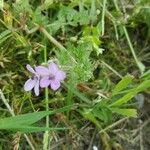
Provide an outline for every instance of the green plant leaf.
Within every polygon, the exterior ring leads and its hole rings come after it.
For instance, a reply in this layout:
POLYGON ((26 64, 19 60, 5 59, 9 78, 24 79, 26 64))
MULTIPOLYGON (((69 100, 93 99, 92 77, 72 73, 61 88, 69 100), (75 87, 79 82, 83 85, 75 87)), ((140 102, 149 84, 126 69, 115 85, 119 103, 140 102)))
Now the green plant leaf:
POLYGON ((91 111, 87 111, 83 113, 81 113, 85 119, 89 120, 90 121, 96 125, 100 130, 102 129, 101 125, 94 115, 93 115, 91 111))
POLYGON ((131 117, 137 117, 137 110, 136 109, 132 109, 128 108, 127 109, 123 108, 111 108, 112 112, 114 112, 120 114, 124 116, 131 117))
POLYGON ((150 80, 146 80, 148 81, 143 81, 138 87, 133 89, 128 93, 121 98, 110 105, 111 107, 114 106, 112 107, 116 106, 120 106, 125 103, 126 103, 130 100, 138 93, 145 90, 150 87, 150 80))
POLYGON ((10 30, 6 30, 1 33, 0 34, 0 40, 9 35, 11 32, 10 30))
POLYGON ((136 89, 133 91, 128 93, 121 98, 110 105, 111 107, 114 106, 119 106, 125 103, 126 103, 136 95, 137 93, 136 89))
POLYGON ((20 125, 16 125, 16 126, 11 128, 11 127, 6 128, 3 130, 15 131, 16 132, 17 131, 25 133, 39 132, 44 131, 48 131, 61 130, 65 130, 68 128, 52 128, 42 127, 32 126, 20 125))
POLYGON ((44 117, 48 115, 60 112, 65 112, 63 111, 71 110, 69 109, 73 106, 69 105, 71 106, 67 106, 56 110, 50 111, 45 111, 30 113, 16 116, 12 117, 8 117, 6 118, 0 119, 0 129, 16 129, 17 126, 27 126, 37 122, 38 121, 44 117))
POLYGON ((8 38, 12 36, 11 31, 10 30, 6 30, 1 33, 0 34, 0 44, 7 40, 8 38))
POLYGON ((133 76, 129 75, 128 75, 123 78, 122 79, 115 87, 113 91, 112 90, 112 94, 113 96, 117 94, 122 90, 126 88, 132 81, 133 80, 133 76))
POLYGON ((99 119, 105 123, 106 124, 110 123, 112 119, 112 113, 110 109, 106 106, 98 105, 100 106, 97 105, 93 110, 92 108, 92 113, 94 116, 95 117, 99 119))
POLYGON ((147 71, 143 74, 141 76, 142 79, 147 80, 145 79, 150 79, 150 70, 147 71))
POLYGON ((147 81, 143 81, 137 88, 137 91, 140 92, 145 90, 149 88, 150 88, 150 80, 145 80, 147 81))
POLYGON ((12 117, 8 117, 3 119, 0 119, 0 129, 3 129, 12 128, 10 127, 14 128, 19 125, 21 124, 24 125, 29 125, 34 123, 41 119, 47 115, 51 114, 51 112, 43 111, 41 112, 37 112, 25 114, 12 117))

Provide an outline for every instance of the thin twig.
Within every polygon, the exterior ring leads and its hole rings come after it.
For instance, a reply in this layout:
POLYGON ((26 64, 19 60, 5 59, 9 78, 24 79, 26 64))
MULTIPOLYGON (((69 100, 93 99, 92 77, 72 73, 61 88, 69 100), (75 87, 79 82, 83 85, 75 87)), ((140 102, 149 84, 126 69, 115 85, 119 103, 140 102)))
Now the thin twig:
POLYGON ((74 60, 74 56, 73 58, 69 51, 67 51, 67 49, 53 37, 50 35, 44 27, 41 27, 39 28, 40 30, 50 41, 51 42, 57 47, 62 50, 65 50, 74 63, 77 63, 75 59, 74 60))
POLYGON ((143 137, 142 126, 142 122, 140 122, 140 134, 139 132, 140 138, 140 150, 144 150, 143 137))
POLYGON ((6 99, 1 89, 0 90, 0 96, 5 105, 12 116, 15 116, 14 112, 11 108, 6 99))
POLYGON ((93 134, 90 142, 87 150, 91 150, 92 149, 92 145, 94 140, 94 138, 96 134, 96 128, 93 134))
POLYGON ((141 63, 138 59, 135 53, 135 51, 132 44, 129 36, 127 30, 125 26, 123 26, 123 28, 126 38, 128 42, 128 44, 130 48, 131 52, 138 67, 142 75, 143 73, 143 69, 141 67, 142 64, 141 63))
MULTIPOLYGON (((131 52, 135 61, 135 62, 141 73, 142 75, 143 73, 143 72, 145 68, 145 66, 140 62, 142 61, 139 61, 137 57, 134 49, 129 36, 126 28, 125 25, 122 25, 123 30, 129 46, 131 52)), ((106 11, 105 9, 107 17, 113 22, 114 25, 114 22, 118 22, 116 23, 119 24, 121 23, 117 21, 119 20, 116 20, 114 16, 106 9, 106 11)), ((119 8, 117 3, 115 3, 117 1, 115 0, 114 1, 115 4, 116 10, 122 14, 122 13, 119 8)), ((103 8, 103 6, 101 2, 99 2, 100 6, 103 8)))
MULTIPOLYGON (((13 109, 11 108, 6 99, 1 89, 0 90, 0 96, 3 102, 12 116, 15 116, 13 109)), ((32 150, 36 150, 35 149, 29 138, 26 134, 23 134, 25 138, 30 146, 32 150)))
POLYGON ((104 65, 113 72, 119 77, 122 78, 124 77, 120 74, 109 65, 105 62, 103 61, 101 61, 103 65, 104 65))
POLYGON ((104 129, 103 129, 99 132, 101 133, 105 131, 109 130, 117 126, 128 119, 128 117, 126 117, 110 125, 104 129))
POLYGON ((56 46, 60 49, 64 49, 66 48, 53 37, 49 34, 45 28, 41 27, 40 26, 40 31, 42 31, 45 36, 56 46))
MULTIPOLYGON (((143 67, 144 69, 144 65, 139 61, 137 57, 134 49, 131 41, 127 30, 125 26, 126 25, 122 25, 123 30, 128 43, 130 50, 137 65, 142 75, 144 70, 143 67)), ((118 2, 117 4, 116 0, 113 1, 117 11, 121 14, 122 14, 122 13, 119 7, 118 6, 118 2)), ((127 20, 127 17, 125 17, 125 20, 127 20)), ((124 9, 123 11, 125 11, 124 9)))

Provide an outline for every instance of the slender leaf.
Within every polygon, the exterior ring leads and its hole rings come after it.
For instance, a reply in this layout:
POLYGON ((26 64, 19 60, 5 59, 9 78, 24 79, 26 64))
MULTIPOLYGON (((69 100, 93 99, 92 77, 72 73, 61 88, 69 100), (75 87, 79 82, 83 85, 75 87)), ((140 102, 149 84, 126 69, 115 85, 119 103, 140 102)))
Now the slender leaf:
POLYGON ((120 108, 111 108, 112 111, 125 116, 130 117, 137 117, 137 110, 135 109, 130 109, 126 108, 128 109, 120 108))
POLYGON ((20 125, 26 126, 30 125, 38 121, 44 117, 48 115, 60 112, 65 112, 63 111, 71 110, 69 109, 73 106, 69 105, 71 106, 67 106, 56 110, 50 111, 45 111, 30 113, 16 116, 12 117, 8 117, 6 118, 0 119, 0 129, 9 129, 16 128, 18 126, 22 126, 20 125))
POLYGON ((0 35, 0 40, 9 35, 11 32, 10 30, 7 30, 3 31, 0 35))
POLYGON ((137 88, 137 91, 140 92, 145 90, 146 89, 150 88, 150 80, 145 80, 147 81, 143 81, 137 88))
POLYGON ((51 112, 43 111, 41 112, 37 112, 25 114, 12 117, 8 117, 3 119, 0 119, 0 129, 11 128, 11 127, 13 128, 18 125, 22 124, 23 125, 29 125, 34 123, 41 119, 47 115, 51 114, 51 112))
POLYGON ((15 131, 16 132, 17 131, 25 133, 37 132, 46 131, 62 130, 66 130, 68 128, 51 128, 43 127, 29 126, 19 125, 21 126, 16 126, 12 128, 8 127, 10 128, 6 128, 3 130, 15 131))
POLYGON ((122 79, 115 87, 113 91, 112 92, 113 95, 115 95, 119 93, 120 91, 124 89, 132 82, 133 76, 129 75, 128 75, 123 78, 122 79))
POLYGON ((110 105, 111 107, 114 106, 120 106, 125 103, 126 103, 130 100, 138 93, 145 90, 150 87, 150 80, 146 80, 148 81, 143 81, 138 87, 131 90, 132 91, 128 93, 121 98, 110 105))
POLYGON ((10 30, 6 30, 0 34, 0 44, 7 40, 8 38, 12 36, 11 31, 10 30))

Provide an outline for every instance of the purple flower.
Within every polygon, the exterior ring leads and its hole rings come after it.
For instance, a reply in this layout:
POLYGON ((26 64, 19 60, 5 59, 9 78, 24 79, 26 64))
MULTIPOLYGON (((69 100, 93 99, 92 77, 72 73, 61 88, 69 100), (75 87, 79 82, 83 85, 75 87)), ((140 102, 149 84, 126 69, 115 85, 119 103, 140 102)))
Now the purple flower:
POLYGON ((40 87, 45 88, 43 87, 48 87, 50 84, 51 89, 55 90, 54 91, 58 89, 59 88, 61 84, 60 85, 61 81, 63 81, 66 77, 66 73, 59 69, 57 65, 54 63, 50 63, 48 67, 49 68, 44 68, 48 70, 45 72, 49 72, 49 74, 41 78, 40 83, 40 87))
POLYGON ((38 96, 39 94, 39 86, 41 77, 49 74, 48 68, 47 70, 45 67, 41 66, 35 67, 34 69, 28 64, 26 67, 28 71, 30 71, 32 73, 32 77, 27 80, 24 85, 24 90, 26 91, 30 91, 34 88, 35 95, 38 96))

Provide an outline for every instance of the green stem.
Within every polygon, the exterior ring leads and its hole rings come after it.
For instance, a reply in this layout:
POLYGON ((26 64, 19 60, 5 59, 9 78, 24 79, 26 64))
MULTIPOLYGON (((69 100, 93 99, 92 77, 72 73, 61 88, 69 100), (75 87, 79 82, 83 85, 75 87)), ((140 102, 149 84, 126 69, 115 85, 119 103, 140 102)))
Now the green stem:
POLYGON ((113 0, 116 10, 120 13, 120 8, 118 6, 118 0, 113 0))
MULTIPOLYGON (((137 57, 132 44, 126 28, 124 24, 123 26, 123 30, 125 35, 130 49, 136 64, 139 69, 142 75, 144 71, 145 70, 145 66, 143 65, 141 61, 139 61, 137 57)), ((114 18, 114 16, 106 9, 105 8, 105 12, 107 16, 114 24, 115 21, 118 25, 118 22, 120 25, 120 22, 114 18)), ((118 0, 113 0, 116 10, 121 14, 122 14, 122 13, 118 6, 117 1, 118 0)), ((101 7, 103 8, 103 6, 100 1, 98 1, 101 7)))
POLYGON ((102 24, 102 37, 104 35, 105 29, 105 16, 106 2, 108 1, 104 0, 103 0, 103 4, 102 17, 102 22, 101 20, 102 24))
POLYGON ((119 77, 122 78, 124 77, 120 74, 118 72, 105 62, 103 61, 101 61, 102 64, 109 69, 115 74, 119 77))
MULTIPOLYGON (((132 44, 129 36, 127 30, 125 26, 123 26, 123 28, 126 38, 128 42, 128 44, 129 46, 134 59, 141 73, 142 75, 143 73, 142 63, 138 60, 138 59, 136 55, 132 44)), ((144 66, 143 65, 143 67, 144 67, 144 66)))
MULTIPOLYGON (((142 61, 139 61, 137 57, 134 49, 132 44, 127 30, 124 24, 122 27, 126 38, 131 52, 136 63, 136 64, 138 67, 142 75, 145 69, 145 66, 140 62, 142 61)), ((116 10, 121 14, 122 14, 122 13, 119 7, 118 6, 117 0, 113 0, 116 10)))
POLYGON ((64 49, 66 48, 53 37, 49 34, 45 28, 41 27, 40 28, 40 29, 47 38, 55 45, 60 49, 64 49))
MULTIPOLYGON (((48 150, 49 148, 49 132, 47 131, 46 130, 44 134, 43 145, 43 150, 48 150)), ((48 93, 48 89, 46 86, 45 91, 45 99, 46 107, 46 111, 49 111, 49 98, 48 93)), ((45 46, 44 51, 44 60, 46 64, 47 61, 47 50, 45 46)), ((49 128, 49 117, 47 114, 46 119, 46 128, 49 128)))
POLYGON ((69 51, 67 51, 67 49, 60 43, 52 36, 48 33, 46 29, 42 27, 40 27, 40 31, 48 38, 51 43, 52 43, 61 50, 65 50, 68 54, 71 59, 74 63, 77 63, 75 59, 74 60, 74 56, 73 58, 69 51))

